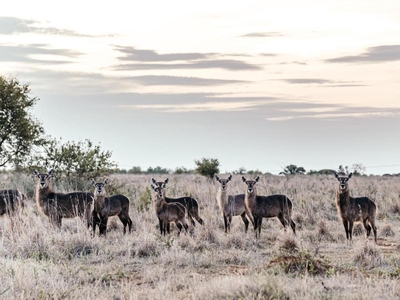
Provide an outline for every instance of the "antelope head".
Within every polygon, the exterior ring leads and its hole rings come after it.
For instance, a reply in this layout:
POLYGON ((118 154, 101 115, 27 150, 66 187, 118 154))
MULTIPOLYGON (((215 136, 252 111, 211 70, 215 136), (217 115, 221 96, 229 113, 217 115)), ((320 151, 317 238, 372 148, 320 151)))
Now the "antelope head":
POLYGON ((351 173, 348 175, 340 175, 337 173, 335 173, 335 176, 338 180, 340 182, 339 187, 340 190, 343 191, 347 190, 348 186, 348 182, 351 177, 352 177, 352 173, 351 173))
POLYGON ((99 196, 104 196, 105 194, 105 187, 108 183, 108 178, 107 178, 102 182, 96 182, 93 178, 92 180, 92 184, 93 184, 95 188, 95 192, 94 193, 99 196))
POLYGON ((216 175, 216 180, 221 184, 221 188, 222 190, 226 190, 227 186, 227 183, 232 179, 232 175, 228 175, 230 176, 226 179, 222 179, 218 177, 220 176, 216 175))
POLYGON ((253 180, 245 180, 247 179, 243 176, 242 175, 242 180, 245 184, 246 182, 247 188, 247 192, 250 194, 254 192, 254 188, 255 184, 259 181, 259 176, 258 176, 253 180))
POLYGON ((162 186, 156 185, 151 184, 151 187, 154 192, 155 192, 156 196, 156 200, 162 199, 164 195, 164 190, 166 185, 167 184, 163 183, 160 185, 162 186))
POLYGON ((164 184, 166 185, 169 181, 169 179, 167 178, 163 181, 165 182, 160 181, 156 181, 153 177, 151 180, 153 181, 151 182, 157 186, 161 186, 160 187, 164 184))
POLYGON ((34 170, 34 174, 39 180, 39 184, 41 188, 47 187, 48 185, 49 180, 54 176, 54 169, 52 169, 48 172, 50 173, 40 173, 36 170, 34 170))

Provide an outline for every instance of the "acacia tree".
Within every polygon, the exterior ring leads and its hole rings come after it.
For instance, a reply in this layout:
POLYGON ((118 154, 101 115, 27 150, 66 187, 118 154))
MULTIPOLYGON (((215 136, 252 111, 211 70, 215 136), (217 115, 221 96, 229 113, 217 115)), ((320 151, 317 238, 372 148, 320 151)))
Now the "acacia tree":
POLYGON ((196 163, 197 167, 195 170, 196 173, 200 174, 209 178, 209 179, 213 179, 215 174, 219 174, 219 163, 218 159, 207 158, 203 158, 200 160, 195 160, 195 165, 196 163))
POLYGON ((20 84, 16 78, 7 78, 0 75, 0 167, 11 166, 18 166, 25 161, 34 146, 40 146, 43 142, 43 138, 44 130, 39 121, 30 114, 29 110, 33 108, 36 103, 39 99, 35 97, 30 97, 30 89, 28 84, 20 84))
POLYGON ((46 142, 42 147, 40 152, 36 155, 32 157, 31 168, 39 168, 45 171, 51 169, 55 169, 57 173, 65 176, 71 185, 72 183, 76 188, 81 189, 89 185, 89 179, 98 177, 114 171, 117 165, 110 160, 112 153, 111 151, 103 151, 99 145, 95 145, 88 139, 77 142, 70 141, 63 143, 62 139, 48 138, 46 142))

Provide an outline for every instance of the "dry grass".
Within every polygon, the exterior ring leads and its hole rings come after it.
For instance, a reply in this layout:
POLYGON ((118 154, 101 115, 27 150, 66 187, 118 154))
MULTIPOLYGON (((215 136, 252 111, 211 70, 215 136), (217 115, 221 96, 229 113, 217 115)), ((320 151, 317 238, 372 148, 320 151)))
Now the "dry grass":
MULTIPOLYGON (((206 179, 195 175, 171 175, 166 194, 172 197, 190 195, 199 200, 200 214, 205 222, 205 226, 197 225, 191 233, 184 233, 177 237, 175 227, 171 236, 160 237, 157 219, 151 205, 150 190, 151 176, 139 175, 111 176, 111 185, 115 192, 126 194, 131 200, 131 216, 133 223, 133 233, 123 236, 122 225, 115 217, 111 217, 107 237, 92 236, 79 218, 64 220, 61 229, 53 228, 44 215, 39 214, 33 199, 35 180, 28 176, 19 175, 15 177, 7 175, 2 178, 0 188, 18 188, 28 195, 28 205, 21 218, 13 220, 14 226, 12 231, 8 217, 0 218, 0 298, 9 299, 258 299, 392 299, 400 298, 400 286, 398 282, 400 274, 400 246, 396 236, 400 229, 400 220, 398 208, 400 189, 399 178, 353 177, 350 187, 353 196, 367 195, 374 199, 378 207, 378 246, 371 237, 367 240, 362 226, 351 244, 346 241, 343 225, 339 222, 334 201, 334 194, 337 183, 333 176, 298 176, 287 182, 284 177, 272 176, 261 176, 259 194, 285 193, 293 202, 293 220, 298 224, 296 237, 288 229, 286 233, 277 218, 264 221, 260 239, 256 240, 252 229, 245 235, 240 217, 233 217, 231 233, 225 234, 221 215, 215 198, 217 186, 206 179)), ((233 177, 230 187, 233 194, 244 193, 245 187, 238 176, 233 177)), ((57 188, 61 190, 70 190, 58 181, 57 188)))

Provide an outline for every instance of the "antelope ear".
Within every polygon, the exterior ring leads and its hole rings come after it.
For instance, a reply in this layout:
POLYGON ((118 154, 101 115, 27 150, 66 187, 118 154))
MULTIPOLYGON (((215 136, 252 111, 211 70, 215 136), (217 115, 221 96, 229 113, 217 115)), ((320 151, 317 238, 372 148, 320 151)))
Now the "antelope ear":
POLYGON ((162 189, 165 189, 166 185, 165 181, 161 186, 162 189))
POLYGON ((96 183, 96 182, 92 177, 91 181, 94 186, 96 183))
POLYGON ((220 179, 218 175, 215 175, 217 181, 220 182, 220 179))
POLYGON ((350 179, 352 177, 353 173, 351 173, 348 175, 348 179, 350 179))
POLYGON ((35 169, 33 172, 34 175, 38 177, 39 177, 39 174, 37 170, 35 169))
POLYGON ((157 182, 154 178, 150 179, 152 180, 152 183, 157 184, 157 182))
POLYGON ((245 182, 246 182, 246 179, 243 175, 242 177, 242 181, 245 182))
POLYGON ((105 184, 103 185, 107 185, 108 183, 108 178, 106 178, 103 183, 105 184))
POLYGON ((339 176, 337 172, 335 172, 335 178, 339 179, 338 178, 339 176))
POLYGON ((166 184, 169 182, 169 178, 166 178, 164 182, 166 184))
POLYGON ((56 174, 55 173, 54 169, 51 169, 48 174, 50 176, 48 177, 52 177, 56 174))
POLYGON ((255 179, 255 182, 258 182, 260 178, 258 175, 255 179))
POLYGON ((151 184, 152 191, 153 190, 155 190, 155 188, 153 184, 151 184))
POLYGON ((230 174, 228 178, 229 182, 232 178, 232 174, 230 174))

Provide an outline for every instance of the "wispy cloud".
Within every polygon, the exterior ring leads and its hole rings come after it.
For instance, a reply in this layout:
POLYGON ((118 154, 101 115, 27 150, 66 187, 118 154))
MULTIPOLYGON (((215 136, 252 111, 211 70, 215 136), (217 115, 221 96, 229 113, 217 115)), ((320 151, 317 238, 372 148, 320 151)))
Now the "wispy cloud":
POLYGON ((282 33, 278 32, 251 32, 253 33, 249 33, 241 35, 240 37, 260 38, 269 37, 280 37, 285 36, 282 33))
POLYGON ((120 57, 117 59, 124 61, 149 62, 157 62, 164 61, 162 62, 181 61, 190 61, 195 60, 204 59, 215 56, 215 54, 209 53, 174 53, 160 54, 153 50, 149 50, 137 49, 133 47, 115 46, 116 50, 125 54, 125 56, 120 57))
POLYGON ((160 112, 169 113, 197 112, 207 112, 236 111, 242 111, 254 109, 254 107, 261 105, 257 102, 205 102, 203 103, 192 103, 175 105, 173 104, 164 104, 142 105, 125 105, 119 107, 125 108, 138 109, 142 109, 155 110, 160 112))
POLYGON ((234 71, 239 70, 257 70, 262 69, 258 66, 241 61, 237 60, 220 60, 211 60, 192 62, 185 63, 179 64, 129 64, 119 65, 114 68, 117 70, 162 70, 185 69, 222 69, 234 71))
POLYGON ((56 59, 52 59, 52 57, 63 57, 68 59, 75 58, 79 57, 82 53, 68 49, 57 49, 52 48, 48 45, 42 44, 32 44, 30 45, 18 45, 14 46, 6 45, 0 45, 0 61, 10 62, 11 61, 16 62, 35 63, 39 62, 45 64, 58 64, 69 63, 70 61, 66 60, 56 59), (44 59, 40 59, 42 55, 44 59))
POLYGON ((228 59, 225 57, 234 56, 247 56, 249 55, 232 54, 202 53, 188 52, 190 53, 169 53, 161 54, 154 50, 149 50, 137 49, 133 47, 115 46, 116 50, 124 54, 124 56, 118 57, 118 60, 125 62, 129 61, 133 63, 120 64, 114 67, 115 70, 163 70, 186 69, 221 69, 233 71, 240 70, 258 70, 262 69, 260 66, 246 62, 242 60, 232 59, 228 59))
POLYGON ((336 81, 324 79, 312 78, 293 78, 291 79, 282 79, 279 81, 283 81, 292 84, 316 84, 325 87, 350 87, 365 86, 356 82, 352 82, 336 81))
POLYGON ((22 19, 13 17, 0 17, 0 34, 9 35, 25 33, 30 33, 54 35, 60 35, 82 37, 93 37, 112 36, 110 35, 92 35, 82 34, 72 30, 56 28, 54 27, 43 26, 44 23, 33 20, 22 19))
POLYGON ((190 77, 171 76, 157 75, 149 75, 145 76, 137 76, 125 77, 125 79, 129 79, 141 85, 146 86, 215 86, 231 84, 243 83, 247 83, 249 81, 235 80, 229 80, 208 78, 190 77))
POLYGON ((362 112, 358 113, 326 113, 318 114, 300 115, 296 115, 276 117, 270 117, 265 119, 268 121, 286 121, 296 119, 308 119, 312 118, 319 119, 323 119, 330 120, 342 118, 356 118, 379 117, 398 117, 400 114, 398 111, 397 113, 391 112, 362 112))
POLYGON ((366 52, 357 55, 349 56, 343 56, 335 58, 325 60, 325 62, 332 63, 378 63, 392 61, 396 61, 400 60, 400 45, 382 45, 384 46, 379 46, 367 48, 366 52))

